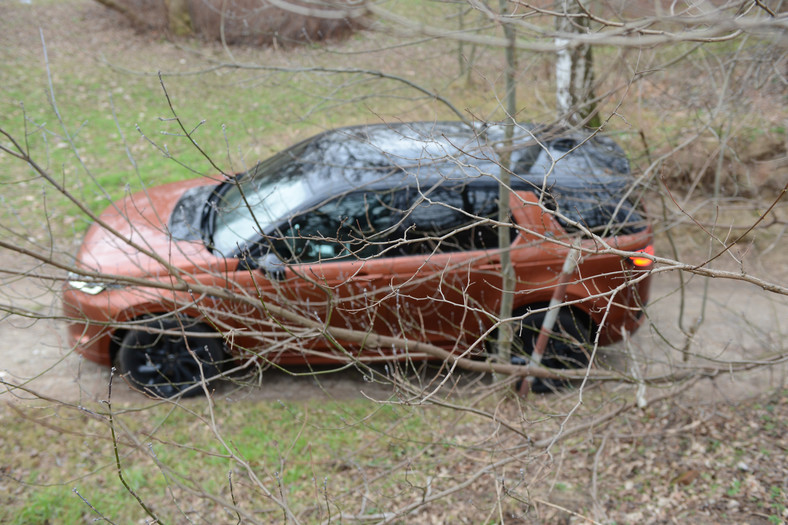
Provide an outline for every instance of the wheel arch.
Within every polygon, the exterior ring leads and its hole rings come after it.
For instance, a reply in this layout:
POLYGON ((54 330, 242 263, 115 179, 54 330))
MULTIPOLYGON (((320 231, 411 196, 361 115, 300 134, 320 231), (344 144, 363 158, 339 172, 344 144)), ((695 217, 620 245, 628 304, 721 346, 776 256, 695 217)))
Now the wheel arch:
MULTIPOLYGON (((179 312, 171 310, 157 309, 158 310, 148 311, 142 314, 122 316, 122 321, 119 321, 119 326, 110 334, 109 349, 109 355, 111 366, 114 366, 123 341, 127 334, 135 329, 130 323, 141 323, 149 319, 161 318, 173 316, 179 316, 186 319, 190 319, 208 327, 216 333, 215 327, 210 323, 200 320, 200 316, 189 315, 193 312, 187 311, 179 312)), ((227 353, 226 347, 224 352, 227 353)))
MULTIPOLYGON (((581 304, 571 304, 573 305, 562 306, 561 309, 570 311, 574 317, 578 319, 585 325, 589 327, 589 335, 592 339, 596 333, 598 328, 596 323, 590 313, 581 307, 581 304)), ((513 316, 519 317, 527 315, 531 311, 549 308, 550 302, 542 300, 521 305, 517 307, 513 310, 513 316)))

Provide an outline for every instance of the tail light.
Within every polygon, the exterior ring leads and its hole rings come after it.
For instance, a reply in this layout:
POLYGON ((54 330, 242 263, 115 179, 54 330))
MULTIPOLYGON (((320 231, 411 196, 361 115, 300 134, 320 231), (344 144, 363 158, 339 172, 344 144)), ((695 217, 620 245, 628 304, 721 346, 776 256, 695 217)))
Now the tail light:
MULTIPOLYGON (((641 269, 645 269, 649 268, 653 265, 653 261, 651 258, 638 256, 632 256, 628 258, 631 263, 637 268, 641 269)), ((650 245, 636 253, 642 253, 646 255, 653 256, 655 254, 653 245, 650 245)))

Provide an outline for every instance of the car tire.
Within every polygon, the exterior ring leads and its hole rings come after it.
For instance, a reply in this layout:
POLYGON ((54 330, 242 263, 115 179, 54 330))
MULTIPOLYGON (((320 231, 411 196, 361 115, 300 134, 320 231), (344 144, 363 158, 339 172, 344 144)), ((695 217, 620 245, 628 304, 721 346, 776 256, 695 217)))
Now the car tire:
POLYGON ((158 319, 144 324, 145 329, 136 329, 128 331, 123 338, 115 360, 116 365, 122 375, 127 378, 132 387, 154 397, 168 398, 180 394, 186 397, 197 396, 205 391, 197 385, 203 378, 209 379, 220 373, 226 356, 222 339, 214 336, 214 332, 205 325, 188 318, 179 317, 158 319), (178 333, 163 333, 166 331, 178 333))
MULTIPOLYGON (((585 368, 589 363, 588 344, 591 339, 591 329, 590 322, 581 315, 577 315, 571 310, 564 308, 559 313, 552 331, 553 335, 548 340, 541 362, 543 366, 556 369, 570 369, 585 368)), ((541 312, 526 316, 515 330, 511 354, 511 363, 526 365, 529 361, 547 312, 541 312)), ((537 393, 553 392, 570 384, 569 380, 535 378, 531 385, 531 391, 537 393)))

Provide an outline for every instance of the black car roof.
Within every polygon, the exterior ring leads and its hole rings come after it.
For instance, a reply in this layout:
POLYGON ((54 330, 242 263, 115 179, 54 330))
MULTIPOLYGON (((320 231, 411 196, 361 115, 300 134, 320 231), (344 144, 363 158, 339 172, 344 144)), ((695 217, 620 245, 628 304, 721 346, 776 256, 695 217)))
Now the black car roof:
MULTIPOLYGON (((343 194, 363 190, 381 191, 416 186, 421 191, 435 186, 484 185, 497 187, 501 170, 497 159, 504 142, 504 127, 496 125, 472 125, 456 122, 413 122, 354 126, 326 131, 288 148, 260 163, 250 170, 213 188, 197 219, 187 220, 188 213, 173 213, 171 219, 183 222, 212 243, 215 215, 225 195, 237 187, 253 193, 283 182, 283 187, 297 188, 301 199, 293 203, 288 216, 304 212, 343 194)), ((511 151, 511 188, 518 189, 546 190, 548 201, 578 222, 588 222, 588 217, 599 215, 597 223, 604 224, 610 214, 599 210, 618 209, 618 203, 627 193, 625 188, 633 182, 626 157, 620 147, 609 138, 527 124, 517 124, 511 151)), ((185 203, 203 199, 202 192, 190 201, 191 191, 180 198, 175 210, 186 207, 185 203)), ((278 219, 272 216, 268 226, 276 228, 278 219)), ((259 197, 254 206, 264 201, 259 197)))
MULTIPOLYGON (((337 193, 359 188, 374 188, 431 184, 445 180, 455 180, 459 183, 486 180, 493 184, 500 173, 497 151, 504 143, 504 126, 467 125, 459 122, 413 122, 406 123, 365 125, 333 129, 310 138, 283 151, 259 166, 263 171, 269 162, 297 167, 299 173, 290 175, 304 178, 317 194, 337 193)), ((629 164, 622 149, 610 138, 567 131, 527 124, 517 124, 511 158, 512 187, 539 187, 577 189, 631 183, 629 164)))

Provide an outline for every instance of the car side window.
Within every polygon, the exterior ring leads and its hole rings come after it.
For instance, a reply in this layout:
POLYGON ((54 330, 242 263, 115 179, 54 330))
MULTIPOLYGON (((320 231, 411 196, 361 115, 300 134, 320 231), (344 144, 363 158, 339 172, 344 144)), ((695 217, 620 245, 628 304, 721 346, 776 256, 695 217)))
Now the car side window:
POLYGON ((394 197, 392 191, 376 192, 369 191, 344 194, 295 217, 279 228, 278 235, 270 239, 271 245, 276 254, 288 263, 309 263, 373 257, 379 253, 388 234, 401 215, 393 206, 394 197))
POLYGON ((497 205, 498 190, 494 187, 474 187, 465 185, 456 187, 440 187, 422 192, 411 189, 409 197, 410 204, 408 212, 400 227, 403 241, 400 251, 402 255, 428 254, 436 252, 449 252, 494 249, 498 247, 498 239, 497 228, 485 219, 497 220, 498 204, 497 205))
POLYGON ((620 187, 600 187, 589 187, 578 190, 557 187, 551 190, 547 203, 550 208, 561 212, 562 217, 558 217, 558 221, 569 233, 579 230, 572 222, 581 224, 590 231, 603 235, 619 235, 636 233, 647 229, 647 224, 643 216, 639 213, 636 199, 629 198, 622 200, 620 187), (568 218, 571 222, 567 222, 563 217, 568 218))

